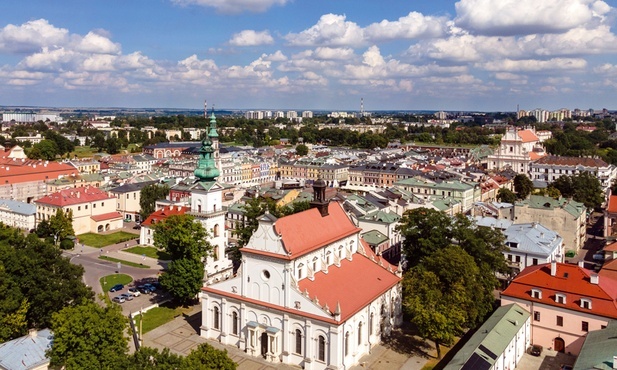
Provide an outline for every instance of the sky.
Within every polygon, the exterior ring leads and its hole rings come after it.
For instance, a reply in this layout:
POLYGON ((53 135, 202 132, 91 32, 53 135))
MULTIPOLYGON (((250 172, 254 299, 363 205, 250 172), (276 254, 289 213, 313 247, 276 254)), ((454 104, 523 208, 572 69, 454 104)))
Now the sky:
POLYGON ((0 0, 0 106, 171 108, 201 108, 204 101, 223 109, 254 109, 359 111, 362 98, 365 110, 513 111, 517 109, 617 109, 617 0, 381 0, 39 0, 0 0))

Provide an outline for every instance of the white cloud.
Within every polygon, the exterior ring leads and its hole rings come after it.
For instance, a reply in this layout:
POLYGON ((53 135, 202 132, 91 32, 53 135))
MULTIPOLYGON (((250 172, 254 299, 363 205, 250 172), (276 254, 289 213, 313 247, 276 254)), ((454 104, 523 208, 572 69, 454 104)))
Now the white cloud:
POLYGON ((322 60, 347 60, 354 57, 354 50, 351 48, 339 48, 321 47, 317 47, 312 55, 316 58, 322 60))
POLYGON ((319 21, 312 27, 299 33, 289 33, 284 37, 291 45, 298 46, 359 46, 365 44, 362 28, 355 23, 346 20, 346 16, 342 15, 328 14, 321 16, 319 21))
POLYGON ((262 59, 267 60, 274 62, 282 62, 288 60, 288 58, 279 50, 277 50, 274 54, 266 55, 267 54, 262 54, 262 59))
POLYGON ((365 36, 373 41, 383 40, 406 39, 437 37, 444 35, 446 26, 447 18, 443 17, 439 17, 425 16, 417 12, 411 12, 406 16, 402 17, 395 21, 382 20, 381 22, 369 25, 365 30, 365 36))
POLYGON ((252 30, 244 30, 240 32, 233 35, 229 42, 232 46, 252 46, 269 45, 274 43, 274 39, 267 30, 259 32, 252 30))
POLYGON ((120 47, 118 44, 114 43, 107 37, 93 32, 89 32, 86 36, 82 37, 75 37, 78 39, 75 43, 75 50, 82 53, 105 54, 116 54, 120 53, 120 47))
POLYGON ((39 19, 38 20, 30 21, 18 26, 10 24, 0 30, 0 51, 16 53, 27 53, 39 51, 43 47, 59 45, 65 44, 68 39, 68 30, 50 25, 46 19, 39 19))
POLYGON ((506 59, 487 62, 478 64, 480 67, 489 71, 524 72, 552 71, 557 70, 583 70, 587 65, 587 60, 580 58, 554 58, 549 60, 535 60, 531 59, 523 60, 516 60, 506 59))
POLYGON ((603 16, 608 10, 607 5, 601 1, 587 0, 461 0, 455 4, 457 15, 455 20, 457 25, 473 32, 486 35, 521 35, 541 33, 561 33, 588 23, 594 18, 603 16))
POLYGON ((195 5, 213 8, 222 13, 236 14, 244 12, 264 12, 273 6, 278 5, 282 6, 289 2, 289 0, 172 0, 172 2, 181 5, 195 5))

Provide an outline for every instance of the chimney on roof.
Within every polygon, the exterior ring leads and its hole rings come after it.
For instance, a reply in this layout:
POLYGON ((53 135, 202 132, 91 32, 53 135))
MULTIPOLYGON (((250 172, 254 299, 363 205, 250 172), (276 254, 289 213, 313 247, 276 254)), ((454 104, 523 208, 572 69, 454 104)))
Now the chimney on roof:
POLYGON ((599 275, 597 273, 593 272, 592 272, 590 276, 590 280, 591 284, 599 285, 599 275))
POLYGON ((578 265, 580 268, 584 268, 584 260, 580 260, 578 263, 578 265))
POLYGON ((556 276, 557 270, 557 264, 555 260, 553 259, 551 262, 551 276, 556 276))

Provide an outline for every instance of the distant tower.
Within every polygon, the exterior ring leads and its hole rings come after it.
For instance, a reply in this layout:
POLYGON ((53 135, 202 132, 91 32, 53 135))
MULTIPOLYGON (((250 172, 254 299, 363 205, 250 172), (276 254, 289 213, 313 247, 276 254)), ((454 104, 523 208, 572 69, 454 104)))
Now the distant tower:
POLYGON ((208 118, 207 111, 207 100, 204 100, 204 117, 207 121, 208 118))
POLYGON ((363 117, 364 115, 364 111, 363 96, 361 99, 360 112, 360 116, 363 117))

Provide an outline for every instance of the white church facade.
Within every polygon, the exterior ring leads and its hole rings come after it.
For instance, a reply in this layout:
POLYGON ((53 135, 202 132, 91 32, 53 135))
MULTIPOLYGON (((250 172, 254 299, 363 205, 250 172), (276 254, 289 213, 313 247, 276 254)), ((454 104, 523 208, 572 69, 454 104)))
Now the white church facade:
POLYGON ((339 203, 325 201, 325 183, 319 179, 315 184, 315 200, 309 210, 278 219, 267 213, 259 219, 259 225, 248 244, 242 250, 242 273, 235 277, 204 287, 201 292, 202 312, 201 336, 237 347, 254 356, 261 356, 269 361, 299 366, 305 369, 345 369, 357 364, 383 336, 402 323, 400 270, 373 253, 360 237, 361 230, 352 222, 339 203))

